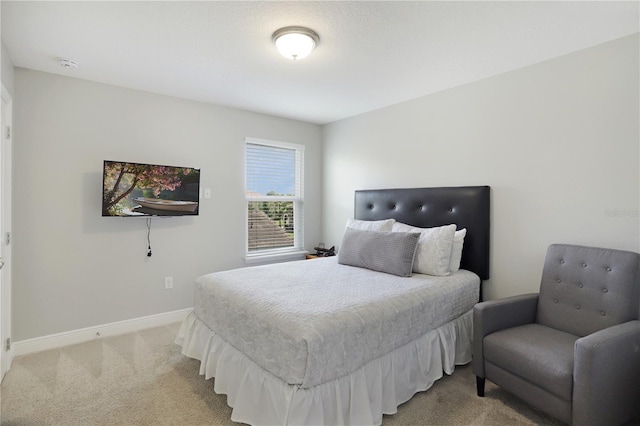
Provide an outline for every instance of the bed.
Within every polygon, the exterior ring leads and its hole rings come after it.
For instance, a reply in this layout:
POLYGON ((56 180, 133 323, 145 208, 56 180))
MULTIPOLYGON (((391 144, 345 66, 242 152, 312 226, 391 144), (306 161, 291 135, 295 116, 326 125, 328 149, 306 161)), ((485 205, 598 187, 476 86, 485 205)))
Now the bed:
POLYGON ((337 257, 244 268, 208 274, 197 279, 194 311, 184 320, 176 339, 184 355, 200 360, 200 373, 207 379, 215 377, 214 390, 227 395, 233 421, 258 425, 381 424, 383 414, 392 414, 417 392, 426 390, 445 373, 450 375, 456 366, 471 362, 472 307, 481 297, 481 282, 489 277, 490 190, 488 186, 363 190, 355 192, 354 220, 360 224, 398 227, 399 232, 371 232, 348 227, 337 257), (409 248, 416 245, 419 237, 408 226, 450 231, 451 225, 454 231, 466 230, 459 268, 456 272, 434 275, 375 270, 376 266, 358 264, 373 257, 378 247, 387 247, 389 237, 409 248))

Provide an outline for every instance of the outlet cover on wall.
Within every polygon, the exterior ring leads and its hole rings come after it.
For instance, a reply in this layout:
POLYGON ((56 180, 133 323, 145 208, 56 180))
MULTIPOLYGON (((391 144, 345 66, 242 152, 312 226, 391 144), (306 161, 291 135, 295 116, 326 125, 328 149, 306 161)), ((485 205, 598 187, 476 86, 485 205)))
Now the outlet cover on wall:
POLYGON ((173 277, 169 276, 170 277, 165 277, 165 289, 172 289, 173 287, 173 277))

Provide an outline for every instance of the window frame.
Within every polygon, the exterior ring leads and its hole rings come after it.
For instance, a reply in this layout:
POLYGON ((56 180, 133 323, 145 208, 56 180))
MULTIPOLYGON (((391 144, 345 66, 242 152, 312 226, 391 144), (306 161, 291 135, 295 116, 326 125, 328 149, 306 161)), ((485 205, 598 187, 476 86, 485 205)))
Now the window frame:
POLYGON ((245 263, 259 263, 271 261, 281 261, 301 259, 308 253, 304 248, 304 145, 286 142, 263 139, 246 136, 244 146, 244 174, 245 180, 244 184, 245 206, 245 263), (258 196, 248 196, 247 176, 248 166, 247 149, 248 145, 259 145, 278 148, 290 149, 295 151, 295 186, 297 194, 293 195, 271 196, 264 195, 258 196), (249 202, 276 202, 278 201, 293 201, 294 215, 294 243, 292 247, 284 247, 249 250, 249 202))

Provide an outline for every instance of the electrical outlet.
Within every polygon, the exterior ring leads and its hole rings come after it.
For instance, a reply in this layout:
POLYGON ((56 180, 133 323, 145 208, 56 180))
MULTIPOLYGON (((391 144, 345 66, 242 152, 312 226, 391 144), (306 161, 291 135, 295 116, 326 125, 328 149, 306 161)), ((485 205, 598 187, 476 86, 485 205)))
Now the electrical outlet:
POLYGON ((165 289, 172 289, 173 287, 173 277, 165 277, 164 281, 165 283, 165 289))

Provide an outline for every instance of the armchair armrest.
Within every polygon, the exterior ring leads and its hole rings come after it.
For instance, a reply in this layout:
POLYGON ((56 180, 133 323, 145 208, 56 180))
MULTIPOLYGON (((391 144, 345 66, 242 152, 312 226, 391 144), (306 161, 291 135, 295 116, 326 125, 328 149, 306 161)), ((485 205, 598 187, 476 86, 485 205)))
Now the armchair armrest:
POLYGON ((496 331, 503 329, 535 322, 537 309, 538 293, 521 295, 478 303, 474 306, 473 315, 474 319, 473 326, 473 370, 475 375, 481 378, 485 378, 484 366, 483 343, 483 338, 487 335, 496 331))
POLYGON ((575 344, 573 406, 573 424, 622 424, 638 413, 640 409, 640 356, 640 320, 634 320, 601 330, 577 340, 575 344))

